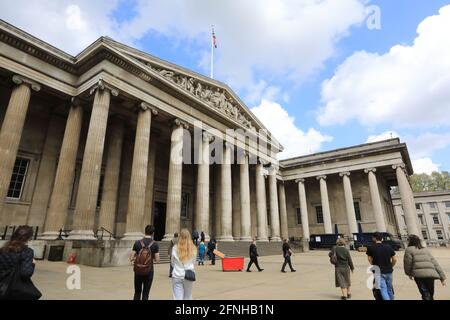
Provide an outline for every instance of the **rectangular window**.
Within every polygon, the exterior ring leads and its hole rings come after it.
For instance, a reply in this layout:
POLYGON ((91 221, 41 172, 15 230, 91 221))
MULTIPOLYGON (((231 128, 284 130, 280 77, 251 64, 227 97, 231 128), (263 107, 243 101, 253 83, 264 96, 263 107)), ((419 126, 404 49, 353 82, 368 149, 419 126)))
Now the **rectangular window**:
POLYGON ((445 201, 444 204, 445 202, 445 207, 449 209, 450 209, 450 201, 445 201))
POLYGON ((436 230, 436 232, 438 240, 444 240, 442 230, 436 230))
POLYGON ((425 225, 424 218, 424 216, 422 215, 417 216, 419 217, 419 222, 420 220, 421 225, 425 225))
POLYGON ((436 209, 436 203, 434 202, 430 202, 429 205, 430 209, 436 209))
POLYGON ((16 158, 13 170, 7 195, 8 198, 17 199, 21 199, 24 184, 27 173, 30 160, 23 158, 16 158))
POLYGON ((316 219, 318 224, 323 224, 324 222, 323 217, 323 213, 322 206, 317 206, 315 207, 316 213, 316 219))
POLYGON ((426 230, 422 230, 422 235, 424 240, 427 240, 428 239, 428 235, 426 230))
POLYGON ((417 210, 420 210, 421 208, 419 203, 416 203, 415 205, 417 210))
POLYGON ((301 217, 301 210, 300 208, 296 208, 296 214, 297 224, 302 224, 301 217))
POLYGON ((182 192, 182 196, 181 211, 181 217, 188 218, 189 206, 189 193, 185 192, 182 192))
POLYGON ((440 224, 438 215, 433 215, 433 223, 436 224, 440 224))
POLYGON ((356 219, 357 221, 361 221, 362 220, 361 217, 361 212, 359 202, 354 202, 355 213, 356 219))

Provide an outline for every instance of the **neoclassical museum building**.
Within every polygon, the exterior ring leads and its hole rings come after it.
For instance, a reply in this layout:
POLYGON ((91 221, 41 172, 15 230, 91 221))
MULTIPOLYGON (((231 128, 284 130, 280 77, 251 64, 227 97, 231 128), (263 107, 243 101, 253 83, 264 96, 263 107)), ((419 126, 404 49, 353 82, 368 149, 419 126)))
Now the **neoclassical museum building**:
POLYGON ((141 238, 146 224, 153 224, 156 228, 155 238, 163 243, 184 227, 201 232, 222 242, 245 242, 256 236, 259 242, 277 243, 283 238, 296 238, 306 241, 313 234, 341 233, 348 235, 359 231, 386 231, 396 235, 400 234, 389 191, 392 186, 398 187, 408 233, 419 234, 418 219, 408 176, 413 173, 407 146, 396 139, 361 145, 277 161, 277 154, 284 149, 236 94, 225 84, 104 37, 100 38, 75 57, 68 54, 0 20, 0 233, 9 234, 11 227, 26 224, 35 227, 37 238, 47 242, 62 241, 74 250, 90 246, 101 237, 101 246, 119 248, 121 243, 141 238))

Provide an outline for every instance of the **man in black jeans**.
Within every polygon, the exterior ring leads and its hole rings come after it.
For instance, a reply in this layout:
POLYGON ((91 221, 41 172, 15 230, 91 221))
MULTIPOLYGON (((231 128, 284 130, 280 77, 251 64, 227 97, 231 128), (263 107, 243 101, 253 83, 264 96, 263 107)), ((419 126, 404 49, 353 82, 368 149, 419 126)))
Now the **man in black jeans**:
MULTIPOLYGON (((145 229, 145 237, 141 240, 135 242, 130 260, 133 263, 142 248, 141 241, 143 242, 146 247, 150 246, 150 251, 153 259, 156 263, 160 262, 159 250, 159 246, 153 239, 155 228, 149 224, 145 229)), ((134 300, 148 300, 151 287, 153 279, 154 270, 153 269, 153 264, 152 262, 150 272, 146 275, 142 275, 134 274, 134 288, 135 286, 134 300)))
POLYGON ((284 239, 282 248, 283 252, 284 262, 281 271, 282 273, 286 273, 285 268, 287 264, 289 265, 291 272, 296 272, 296 271, 293 267, 291 261, 291 256, 293 253, 288 243, 288 239, 284 239))
POLYGON ((257 250, 256 243, 256 239, 254 238, 251 245, 250 244, 249 252, 250 260, 248 265, 247 272, 251 272, 250 268, 253 263, 255 264, 259 272, 263 271, 265 269, 260 268, 259 264, 258 263, 258 259, 257 257, 259 256, 257 250))

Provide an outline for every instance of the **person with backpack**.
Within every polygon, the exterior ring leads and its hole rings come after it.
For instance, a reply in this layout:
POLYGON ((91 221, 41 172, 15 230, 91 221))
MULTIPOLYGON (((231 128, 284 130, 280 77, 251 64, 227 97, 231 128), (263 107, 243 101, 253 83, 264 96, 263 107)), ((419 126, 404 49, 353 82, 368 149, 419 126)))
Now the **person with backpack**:
POLYGON ((285 269, 288 264, 292 273, 297 271, 293 268, 291 260, 291 256, 293 253, 292 248, 291 250, 290 246, 288 242, 288 239, 284 239, 283 242, 282 248, 284 260, 281 270, 282 273, 286 273, 285 269))
POLYGON ((168 264, 170 265, 169 270, 169 277, 172 277, 172 274, 173 266, 171 262, 171 260, 172 250, 174 246, 178 241, 178 233, 174 233, 174 237, 170 242, 170 244, 168 248, 168 255, 170 263, 168 264))
POLYGON ((0 249, 0 300, 38 300, 42 295, 40 291, 35 287, 31 279, 34 273, 35 269, 34 251, 26 245, 32 237, 33 233, 33 229, 29 226, 19 226, 13 233, 10 240, 0 249))
POLYGON ((421 239, 416 235, 410 235, 408 241, 408 246, 405 251, 404 258, 404 272, 410 279, 415 281, 423 300, 434 300, 434 283, 436 279, 440 280, 443 286, 445 286, 446 275, 438 263, 428 250, 422 246, 421 239))
POLYGON ((379 285, 375 285, 374 295, 376 299, 378 299, 380 294, 382 300, 394 300, 393 275, 394 267, 397 261, 395 252, 391 246, 386 244, 382 243, 382 236, 380 232, 375 232, 372 237, 374 244, 368 247, 366 254, 367 254, 369 263, 377 269, 374 270, 375 276, 375 280, 379 285), (379 296, 378 294, 377 288, 379 290, 379 296))
POLYGON ((205 256, 206 250, 206 246, 204 242, 202 240, 199 245, 199 258, 198 265, 204 265, 205 256))
POLYGON ((335 286, 341 289, 342 297, 341 295, 341 300, 346 300, 351 298, 351 276, 350 271, 352 274, 354 270, 354 266, 350 252, 345 246, 346 242, 343 237, 339 237, 336 243, 336 246, 333 247, 329 253, 330 261, 335 267, 335 286))
POLYGON ((190 233, 187 229, 183 229, 180 233, 179 242, 172 248, 172 262, 173 266, 172 279, 172 291, 174 300, 192 300, 192 292, 195 279, 195 271, 194 267, 197 251, 197 249, 191 239, 190 233))
POLYGON ((154 241, 153 237, 155 229, 152 225, 147 225, 145 229, 145 237, 142 239, 135 242, 130 259, 134 266, 134 288, 135 286, 134 300, 149 300, 149 294, 153 280, 154 270, 153 262, 160 263, 159 248, 158 244, 154 241))

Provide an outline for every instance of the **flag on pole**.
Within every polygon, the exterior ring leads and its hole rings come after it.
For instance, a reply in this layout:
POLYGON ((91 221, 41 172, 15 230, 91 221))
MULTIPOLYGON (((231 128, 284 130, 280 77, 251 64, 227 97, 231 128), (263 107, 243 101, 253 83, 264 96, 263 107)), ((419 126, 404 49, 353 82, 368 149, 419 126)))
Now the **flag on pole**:
POLYGON ((213 26, 212 28, 212 39, 214 48, 217 48, 217 42, 215 33, 214 28, 213 26))

